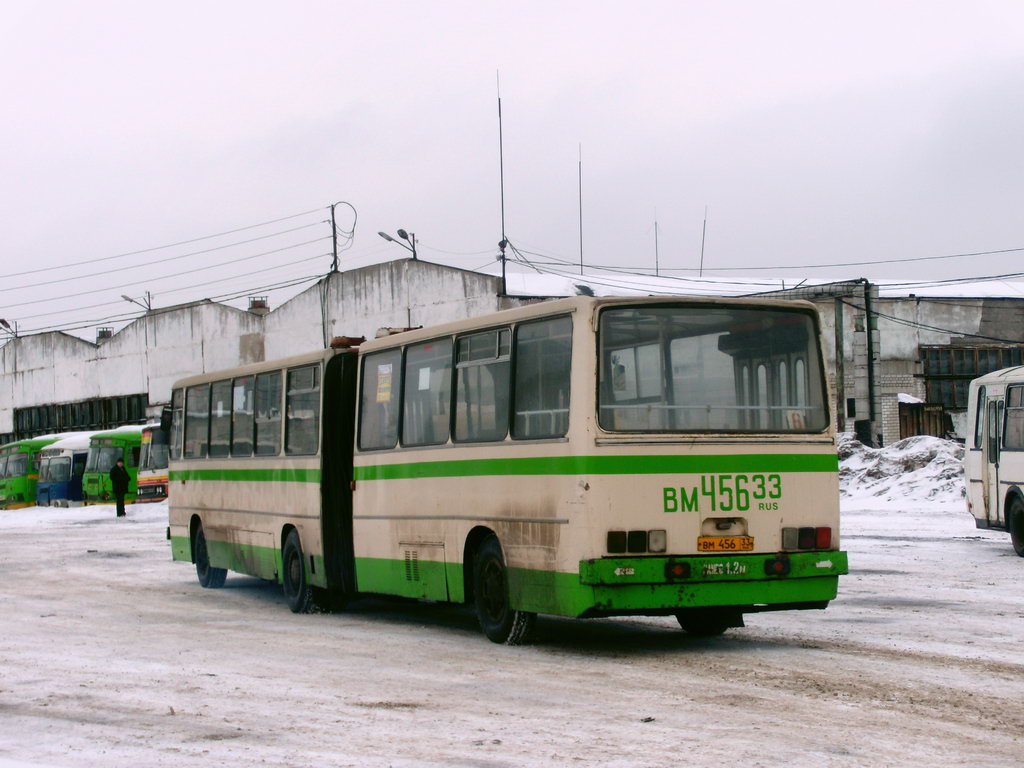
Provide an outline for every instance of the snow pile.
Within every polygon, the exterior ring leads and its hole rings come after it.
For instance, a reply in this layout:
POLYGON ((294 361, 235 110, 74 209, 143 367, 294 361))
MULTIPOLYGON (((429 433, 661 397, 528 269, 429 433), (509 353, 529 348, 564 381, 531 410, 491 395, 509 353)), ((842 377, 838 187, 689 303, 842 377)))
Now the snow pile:
POLYGON ((839 435, 838 447, 840 487, 842 498, 878 501, 961 503, 965 495, 965 488, 962 463, 964 452, 963 446, 955 442, 929 436, 914 436, 899 441, 885 448, 875 449, 865 446, 848 433, 839 435))

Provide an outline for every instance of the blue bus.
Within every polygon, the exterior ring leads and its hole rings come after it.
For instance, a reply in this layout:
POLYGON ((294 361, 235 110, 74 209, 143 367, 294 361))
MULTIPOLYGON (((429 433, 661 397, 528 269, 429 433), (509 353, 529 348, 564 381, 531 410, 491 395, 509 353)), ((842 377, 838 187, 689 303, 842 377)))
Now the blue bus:
POLYGON ((36 503, 40 506, 69 506, 69 502, 81 502, 83 498, 83 478, 92 432, 78 432, 63 434, 60 439, 43 449, 40 454, 39 476, 36 488, 36 503))

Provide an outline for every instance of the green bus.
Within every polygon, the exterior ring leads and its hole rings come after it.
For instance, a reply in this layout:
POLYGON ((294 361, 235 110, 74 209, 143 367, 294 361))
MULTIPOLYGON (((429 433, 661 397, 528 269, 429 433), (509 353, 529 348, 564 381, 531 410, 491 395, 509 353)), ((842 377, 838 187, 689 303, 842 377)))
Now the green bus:
POLYGON ((39 470, 39 451, 60 439, 61 435, 45 435, 13 442, 0 447, 0 509, 14 509, 34 506, 36 502, 36 488, 39 470))
POLYGON ((133 503, 136 497, 137 485, 137 476, 144 425, 133 425, 121 427, 110 431, 96 433, 90 439, 90 446, 83 481, 83 498, 86 505, 113 503, 114 499, 109 472, 118 459, 122 459, 130 476, 130 485, 125 499, 126 503, 133 503))

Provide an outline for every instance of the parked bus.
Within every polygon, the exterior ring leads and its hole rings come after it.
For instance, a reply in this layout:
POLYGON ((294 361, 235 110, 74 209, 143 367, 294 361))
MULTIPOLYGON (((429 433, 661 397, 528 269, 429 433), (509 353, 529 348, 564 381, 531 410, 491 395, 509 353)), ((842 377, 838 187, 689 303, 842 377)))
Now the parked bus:
POLYGON ((158 425, 151 424, 143 428, 141 436, 141 452, 137 474, 137 492, 136 503, 163 501, 167 496, 168 478, 168 433, 158 425))
POLYGON ((743 624, 743 614, 759 611, 826 608, 848 563, 839 546, 838 465, 816 313, 811 303, 769 300, 607 298, 575 297, 377 339, 356 350, 342 348, 185 379, 173 387, 168 535, 174 559, 194 562, 201 586, 221 587, 229 570, 280 582, 292 611, 307 611, 316 601, 343 602, 359 594, 381 594, 471 604, 488 639, 511 644, 526 641, 538 612, 565 616, 674 615, 687 632, 712 635, 743 624))
POLYGON ((122 459, 130 476, 130 485, 125 499, 126 503, 133 503, 136 495, 136 482, 141 450, 142 425, 130 425, 92 435, 83 481, 84 491, 84 500, 87 505, 112 503, 114 499, 109 472, 118 459, 122 459))
POLYGON ((969 389, 968 425, 969 430, 964 463, 967 482, 967 504, 978 528, 1008 531, 1015 552, 1024 558, 1024 367, 1019 366, 996 371, 972 380, 969 389))
POLYGON ((40 506, 67 506, 72 502, 81 502, 83 498, 83 478, 89 447, 91 432, 63 433, 60 439, 41 450, 39 456, 39 475, 36 491, 36 503, 40 506))
POLYGON ((59 439, 60 435, 46 435, 13 442, 0 447, 0 509, 14 509, 34 506, 36 502, 36 487, 39 469, 39 451, 59 439))

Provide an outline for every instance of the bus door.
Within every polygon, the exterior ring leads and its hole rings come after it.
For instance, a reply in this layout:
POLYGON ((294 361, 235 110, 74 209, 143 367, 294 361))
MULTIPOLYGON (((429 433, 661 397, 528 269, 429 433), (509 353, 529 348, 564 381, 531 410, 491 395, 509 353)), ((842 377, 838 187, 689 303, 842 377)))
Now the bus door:
POLYGON ((999 488, 999 467, 1001 444, 1001 431, 1003 419, 1004 401, 1001 397, 988 399, 986 404, 985 431, 983 445, 983 459, 982 472, 983 490, 986 518, 990 524, 1002 524, 1002 506, 999 488))

